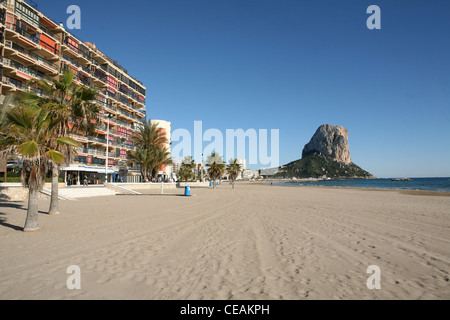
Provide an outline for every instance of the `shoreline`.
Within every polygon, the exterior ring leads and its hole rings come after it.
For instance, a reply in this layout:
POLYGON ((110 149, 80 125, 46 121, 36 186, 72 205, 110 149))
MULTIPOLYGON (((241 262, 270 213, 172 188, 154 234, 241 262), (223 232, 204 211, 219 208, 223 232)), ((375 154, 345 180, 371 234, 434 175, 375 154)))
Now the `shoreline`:
POLYGON ((370 191, 381 191, 396 192, 404 194, 415 195, 441 196, 445 196, 450 197, 450 191, 431 190, 409 189, 382 188, 357 187, 335 186, 317 186, 295 185, 269 185, 267 186, 276 187, 291 187, 313 188, 338 189, 336 190, 343 189, 355 190, 370 191))
MULTIPOLYGON (((335 186, 313 185, 291 185, 294 183, 278 182, 273 185, 269 184, 272 182, 264 181, 255 181, 251 182, 247 181, 243 181, 241 182, 237 181, 236 184, 244 185, 246 184, 250 185, 255 184, 266 185, 272 187, 287 187, 318 188, 344 189, 360 190, 373 191, 383 191, 396 192, 404 194, 417 195, 440 196, 450 196, 450 191, 436 190, 411 189, 391 188, 383 188, 363 187, 335 186)), ((306 182, 300 182, 303 183, 308 183, 306 182)))

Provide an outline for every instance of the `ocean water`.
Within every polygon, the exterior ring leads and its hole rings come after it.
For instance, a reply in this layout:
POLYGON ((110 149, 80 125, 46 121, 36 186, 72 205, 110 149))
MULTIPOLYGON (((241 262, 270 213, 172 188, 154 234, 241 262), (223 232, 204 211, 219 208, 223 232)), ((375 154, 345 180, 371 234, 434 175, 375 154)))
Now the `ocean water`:
POLYGON ((273 185, 288 185, 293 186, 297 185, 302 186, 319 186, 342 187, 370 188, 385 189, 396 189, 419 190, 449 191, 450 191, 450 178, 446 177, 447 178, 409 178, 413 181, 392 181, 391 178, 381 179, 347 179, 325 180, 310 182, 288 183, 273 183, 273 185))

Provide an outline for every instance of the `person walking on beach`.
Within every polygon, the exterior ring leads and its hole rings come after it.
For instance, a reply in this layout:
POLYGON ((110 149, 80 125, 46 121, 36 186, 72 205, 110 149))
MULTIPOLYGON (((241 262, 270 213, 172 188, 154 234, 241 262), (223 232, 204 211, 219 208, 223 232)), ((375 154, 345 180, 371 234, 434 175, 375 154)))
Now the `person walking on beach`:
POLYGON ((88 179, 86 175, 84 177, 84 186, 88 186, 88 179))

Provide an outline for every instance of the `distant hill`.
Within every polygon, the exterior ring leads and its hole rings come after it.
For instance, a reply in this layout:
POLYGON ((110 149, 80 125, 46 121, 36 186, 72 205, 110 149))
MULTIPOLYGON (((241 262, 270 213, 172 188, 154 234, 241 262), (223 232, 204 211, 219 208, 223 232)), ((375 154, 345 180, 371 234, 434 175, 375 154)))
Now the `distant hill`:
POLYGON ((308 144, 305 145, 302 152, 302 159, 297 160, 280 167, 278 171, 274 177, 281 178, 353 178, 373 178, 373 175, 359 167, 351 161, 348 140, 348 130, 341 126, 325 124, 320 126, 315 133, 308 144))
POLYGON ((346 163, 336 161, 329 157, 317 154, 318 153, 313 153, 305 156, 301 159, 292 162, 279 168, 278 173, 273 177, 282 178, 321 178, 325 177, 334 178, 373 178, 373 175, 359 167, 359 166, 353 163, 346 164, 346 163))

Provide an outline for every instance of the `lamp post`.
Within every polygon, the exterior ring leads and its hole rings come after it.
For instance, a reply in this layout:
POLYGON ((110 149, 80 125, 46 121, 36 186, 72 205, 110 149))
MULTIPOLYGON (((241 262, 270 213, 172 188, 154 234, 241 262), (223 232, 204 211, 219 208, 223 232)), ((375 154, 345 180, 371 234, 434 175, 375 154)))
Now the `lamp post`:
POLYGON ((201 158, 200 171, 201 169, 200 175, 201 173, 201 182, 203 182, 203 167, 202 169, 203 165, 203 154, 202 152, 201 158))
POLYGON ((105 183, 109 182, 108 181, 108 175, 107 171, 108 167, 108 162, 109 144, 109 122, 112 117, 114 117, 114 114, 108 114, 107 117, 107 140, 106 153, 105 170, 105 183))

